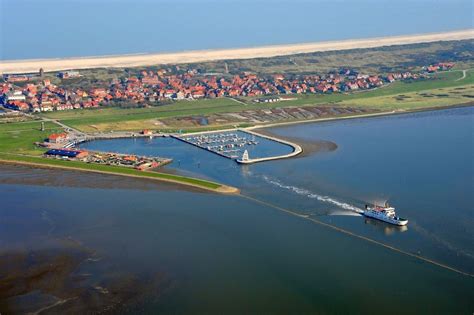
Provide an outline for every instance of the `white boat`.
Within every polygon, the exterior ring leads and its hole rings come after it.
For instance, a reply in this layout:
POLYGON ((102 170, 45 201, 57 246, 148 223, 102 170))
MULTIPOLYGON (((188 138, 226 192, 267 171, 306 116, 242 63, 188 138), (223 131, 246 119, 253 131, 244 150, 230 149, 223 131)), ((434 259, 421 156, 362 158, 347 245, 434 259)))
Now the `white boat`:
POLYGON ((408 220, 403 218, 398 217, 395 212, 395 208, 390 206, 387 203, 383 206, 379 206, 375 205, 373 206, 365 205, 364 216, 376 219, 392 224, 400 226, 405 226, 408 222, 408 220))

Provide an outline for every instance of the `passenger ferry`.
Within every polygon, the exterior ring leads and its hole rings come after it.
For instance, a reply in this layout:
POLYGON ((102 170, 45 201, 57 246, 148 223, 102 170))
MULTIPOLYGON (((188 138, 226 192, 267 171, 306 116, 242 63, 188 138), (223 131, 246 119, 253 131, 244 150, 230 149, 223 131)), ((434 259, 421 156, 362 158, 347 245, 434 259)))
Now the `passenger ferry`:
POLYGON ((365 205, 364 216, 376 219, 392 224, 400 226, 405 226, 408 222, 408 220, 400 217, 396 216, 395 209, 386 203, 384 206, 379 206, 375 205, 373 206, 365 205))

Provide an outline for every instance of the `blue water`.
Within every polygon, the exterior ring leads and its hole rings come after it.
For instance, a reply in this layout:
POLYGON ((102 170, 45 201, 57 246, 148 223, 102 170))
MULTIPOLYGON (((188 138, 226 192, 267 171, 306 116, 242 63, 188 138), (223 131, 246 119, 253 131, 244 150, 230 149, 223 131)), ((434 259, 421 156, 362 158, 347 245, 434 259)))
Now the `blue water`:
MULTIPOLYGON (((335 142, 339 146, 335 151, 315 154, 301 158, 281 160, 241 167, 233 161, 170 138, 105 140, 86 143, 83 147, 94 150, 132 153, 146 155, 171 157, 175 160, 167 169, 189 175, 218 181, 241 188, 244 193, 328 222, 383 241, 398 245, 407 250, 424 253, 428 256, 471 270, 474 262, 474 229, 474 198, 471 193, 474 189, 473 116, 474 108, 464 108, 384 117, 298 125, 270 129, 274 134, 306 140, 323 140, 335 142), (409 218, 410 224, 407 231, 353 217, 368 203, 388 201, 398 209, 398 215, 409 218)), ((273 143, 266 151, 280 154, 281 145, 273 143)))
MULTIPOLYGON (((201 150, 206 150, 186 143, 174 138, 155 137, 151 139, 147 138, 123 139, 102 140, 89 142, 81 144, 80 147, 90 150, 113 152, 131 153, 143 156, 161 156, 174 159, 172 166, 182 168, 192 168, 196 164, 200 164, 201 160, 190 159, 194 152, 201 150)), ((222 152, 215 149, 212 150, 228 155, 234 155, 241 157, 244 151, 247 150, 250 158, 263 158, 284 155, 293 152, 293 148, 291 146, 240 131, 234 131, 230 132, 222 132, 218 134, 228 138, 230 134, 236 134, 240 139, 255 140, 258 144, 251 144, 245 143, 244 147, 224 148, 222 152), (225 150, 232 150, 232 152, 225 152, 225 150)), ((205 147, 209 146, 214 147, 231 143, 240 143, 242 140, 238 142, 227 141, 222 143, 218 142, 207 144, 201 144, 205 147)), ((207 160, 202 162, 208 163, 207 160)), ((190 139, 191 143, 194 140, 190 139)))
MULTIPOLYGON (((303 157, 244 166, 187 144, 170 140, 114 140, 114 147, 121 151, 172 154, 181 161, 168 166, 169 170, 213 179, 242 188, 242 194, 307 216, 299 217, 242 197, 183 191, 173 187, 158 187, 149 182, 125 178, 47 170, 0 169, 0 253, 19 248, 48 249, 52 240, 72 239, 94 250, 99 261, 81 265, 76 273, 91 273, 96 285, 110 288, 110 280, 134 276, 149 284, 159 275, 160 290, 129 288, 146 296, 128 304, 128 312, 199 313, 340 313, 363 314, 378 312, 400 314, 400 308, 386 307, 396 301, 403 301, 403 313, 469 313, 473 310, 472 294, 474 287, 473 279, 314 223, 306 218, 313 218, 411 253, 415 253, 472 274, 474 270, 474 195, 474 107, 384 117, 347 120, 273 128, 272 133, 309 140, 328 140, 338 144, 338 150, 313 154, 303 157), (406 230, 358 216, 355 210, 367 202, 388 199, 410 222, 406 230)), ((97 142, 97 147, 111 148, 110 142, 97 142)))
POLYGON ((186 0, 139 0, 135 1, 115 0, 74 0, 70 1, 54 0, 1 0, 0 5, 0 59, 17 59, 122 54, 255 46, 393 35, 448 31, 472 27, 472 0, 417 0, 413 1, 367 0, 358 1, 258 0, 206 0, 202 1, 186 0), (42 36, 36 36, 38 29, 42 36))

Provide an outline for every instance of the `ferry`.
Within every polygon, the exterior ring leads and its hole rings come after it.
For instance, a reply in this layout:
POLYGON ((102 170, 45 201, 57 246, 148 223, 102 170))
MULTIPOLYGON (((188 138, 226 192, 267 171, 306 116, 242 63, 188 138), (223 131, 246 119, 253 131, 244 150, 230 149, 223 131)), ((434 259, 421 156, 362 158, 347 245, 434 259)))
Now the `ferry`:
POLYGON ((367 205, 366 204, 364 212, 363 211, 364 216, 380 220, 394 225, 403 226, 407 225, 408 220, 403 218, 398 217, 395 212, 395 208, 390 206, 389 206, 387 202, 384 206, 379 206, 375 205, 371 206, 367 205))

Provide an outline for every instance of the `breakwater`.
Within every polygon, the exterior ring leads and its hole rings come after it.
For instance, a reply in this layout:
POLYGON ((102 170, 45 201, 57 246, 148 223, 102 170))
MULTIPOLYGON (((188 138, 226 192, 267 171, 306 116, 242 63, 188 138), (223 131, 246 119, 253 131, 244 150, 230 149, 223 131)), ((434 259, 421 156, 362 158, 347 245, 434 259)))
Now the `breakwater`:
POLYGON ((303 152, 303 150, 301 146, 295 143, 274 137, 258 133, 247 128, 244 132, 251 134, 283 144, 287 145, 293 148, 293 152, 286 154, 267 157, 258 158, 238 159, 237 162, 241 164, 252 164, 254 163, 274 160, 289 158, 296 156, 303 152))
POLYGON ((243 164, 251 164, 259 162, 288 158, 298 155, 303 151, 300 145, 288 141, 258 133, 249 129, 234 129, 215 132, 196 133, 183 135, 172 135, 170 136, 178 140, 223 157, 234 160, 238 163, 243 164), (263 138, 292 148, 292 152, 288 153, 255 158, 248 158, 248 151, 258 147, 263 138))

